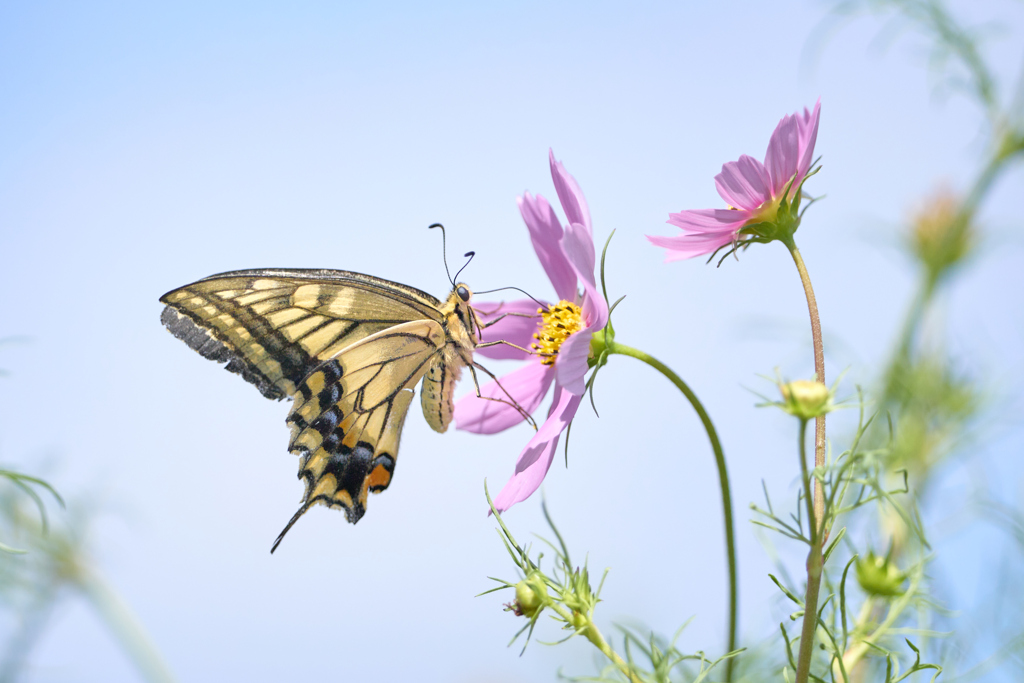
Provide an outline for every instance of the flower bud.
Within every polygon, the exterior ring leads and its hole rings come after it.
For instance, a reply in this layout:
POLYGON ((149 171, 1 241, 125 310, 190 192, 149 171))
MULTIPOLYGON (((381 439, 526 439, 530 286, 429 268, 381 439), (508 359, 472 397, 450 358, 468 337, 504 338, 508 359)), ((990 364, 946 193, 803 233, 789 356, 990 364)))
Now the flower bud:
POLYGON ((901 596, 904 592, 902 585, 906 579, 906 574, 898 569, 888 558, 877 556, 870 551, 865 557, 858 558, 856 562, 856 572, 858 583, 867 594, 873 596, 892 597, 901 596))
POLYGON ((828 412, 832 409, 830 391, 822 382, 807 380, 795 380, 779 386, 784 401, 783 410, 803 420, 813 419, 828 412))
POLYGON ((950 188, 939 188, 927 198, 923 207, 912 217, 912 231, 910 237, 910 245, 914 253, 924 266, 936 277, 952 266, 961 261, 970 251, 975 241, 974 231, 968 216, 962 214, 960 200, 950 188))
POLYGON ((574 610, 571 615, 571 624, 576 631, 581 631, 587 627, 590 623, 588 615, 582 612, 574 610))
POLYGON ((517 614, 532 618, 551 602, 543 577, 538 574, 534 574, 516 584, 516 601, 515 606, 517 614))

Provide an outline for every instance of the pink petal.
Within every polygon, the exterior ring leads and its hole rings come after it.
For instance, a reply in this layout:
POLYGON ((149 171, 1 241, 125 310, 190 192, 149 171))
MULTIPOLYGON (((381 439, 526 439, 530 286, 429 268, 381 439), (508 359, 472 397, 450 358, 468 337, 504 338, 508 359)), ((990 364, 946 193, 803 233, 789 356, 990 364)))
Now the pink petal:
POLYGON ((555 160, 553 151, 549 149, 549 162, 553 181, 564 212, 569 223, 579 223, 586 227, 588 234, 593 234, 588 206, 581 189, 572 175, 567 172, 561 162, 555 160))
POLYGON ((686 234, 672 237, 647 236, 652 243, 670 250, 666 257, 666 262, 685 259, 712 253, 720 247, 737 239, 738 232, 751 217, 751 212, 741 209, 735 210, 705 209, 703 210, 689 210, 671 214, 667 222, 684 230, 686 234))
POLYGON ((576 293, 576 281, 574 272, 568 263, 560 247, 560 241, 563 234, 562 225, 546 200, 539 195, 534 198, 527 192, 516 200, 521 214, 528 228, 537 257, 547 274, 559 299, 573 300, 576 293))
POLYGON ((560 347, 554 367, 558 385, 564 388, 566 392, 576 396, 581 396, 585 393, 586 383, 584 378, 589 368, 588 361, 590 353, 590 344, 593 334, 589 329, 572 334, 560 347))
POLYGON ((802 116, 798 116, 799 140, 800 153, 797 172, 797 179, 794 184, 798 185, 809 170, 814 157, 814 152, 820 117, 820 97, 811 113, 805 108, 802 116))
MULTIPOLYGON (((502 340, 526 349, 534 342, 533 334, 538 331, 541 321, 538 311, 538 303, 528 299, 496 304, 473 304, 481 323, 485 324, 506 314, 504 318, 485 329, 479 331, 480 342, 488 342, 502 340)), ((493 346, 477 348, 474 353, 493 359, 505 359, 524 360, 530 358, 529 354, 506 344, 498 344, 493 346)))
POLYGON ((765 164, 770 177, 773 196, 779 196, 786 185, 797 173, 800 155, 798 122, 795 115, 786 115, 780 121, 770 139, 765 158, 765 164))
POLYGON ((608 317, 608 306, 597 286, 595 276, 596 255, 594 245, 589 233, 582 224, 574 223, 566 228, 562 241, 563 249, 584 288, 583 304, 582 309, 586 330, 573 334, 560 347, 558 357, 555 363, 556 374, 559 384, 575 395, 582 395, 585 386, 584 377, 588 369, 589 346, 593 331, 601 329, 606 325, 608 317))
MULTIPOLYGON (((514 400, 526 413, 532 413, 536 409, 547 392, 554 377, 552 368, 537 362, 532 362, 500 378, 500 386, 494 380, 481 387, 482 396, 502 399, 506 401, 514 400)), ((508 403, 486 400, 471 393, 457 401, 453 412, 457 429, 482 434, 497 433, 522 422, 524 418, 516 408, 508 403)))
POLYGON ((552 405, 547 419, 520 455, 515 468, 515 472, 493 501, 496 509, 500 512, 504 512, 517 503, 527 499, 541 484, 552 462, 559 438, 574 416, 582 399, 556 387, 552 405))
POLYGON ((741 209, 753 211, 765 202, 771 199, 771 187, 768 172, 760 162, 746 155, 742 155, 737 161, 724 164, 721 173, 715 177, 715 183, 721 197, 731 206, 741 209))
POLYGON ((592 237, 586 227, 578 223, 573 223, 566 227, 564 234, 560 243, 562 250, 576 277, 583 285, 585 290, 596 290, 595 268, 596 264, 596 253, 592 237))
POLYGON ((669 249, 665 259, 666 262, 676 261, 713 253, 719 248, 728 244, 736 239, 736 233, 732 232, 722 233, 693 234, 670 237, 656 236, 646 236, 653 245, 669 249))
POLYGON ((710 209, 690 210, 670 214, 668 223, 681 228, 690 234, 721 234, 738 232, 751 216, 751 212, 744 210, 710 209))

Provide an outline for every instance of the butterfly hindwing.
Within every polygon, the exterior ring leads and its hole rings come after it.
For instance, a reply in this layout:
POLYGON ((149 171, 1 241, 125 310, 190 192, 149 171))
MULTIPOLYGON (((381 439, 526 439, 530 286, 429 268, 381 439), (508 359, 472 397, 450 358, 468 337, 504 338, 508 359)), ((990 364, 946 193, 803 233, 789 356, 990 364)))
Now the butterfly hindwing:
POLYGON ((390 483, 397 457, 401 431, 413 394, 413 388, 436 359, 442 356, 447 337, 441 325, 430 319, 396 325, 357 342, 323 363, 300 382, 288 421, 292 429, 289 450, 301 456, 299 476, 306 483, 303 504, 280 536, 310 507, 316 503, 343 508, 349 521, 355 523, 365 512, 368 493, 384 490, 390 483))

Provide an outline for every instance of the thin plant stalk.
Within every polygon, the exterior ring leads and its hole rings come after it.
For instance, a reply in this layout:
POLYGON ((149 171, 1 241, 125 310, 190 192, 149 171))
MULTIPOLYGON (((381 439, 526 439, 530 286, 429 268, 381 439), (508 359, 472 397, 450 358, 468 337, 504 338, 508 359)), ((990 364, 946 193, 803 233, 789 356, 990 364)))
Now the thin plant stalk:
POLYGON ((145 680, 151 683, 174 683, 174 678, 160 653, 132 612, 113 589, 106 584, 97 574, 83 571, 76 581, 123 648, 135 664, 145 680))
MULTIPOLYGON (((731 494, 724 452, 712 421, 697 396, 679 376, 659 360, 641 351, 614 341, 608 341, 606 349, 609 354, 620 354, 642 361, 658 371, 677 387, 688 400, 700 419, 708 436, 715 458, 720 484, 723 510, 729 579, 728 652, 734 652, 737 647, 738 592, 738 576, 731 494)), ((731 681, 732 677, 734 658, 729 658, 726 663, 726 681, 731 681)))
MULTIPOLYGON (((817 620, 817 607, 823 568, 822 548, 829 532, 824 525, 825 511, 823 484, 815 479, 813 483, 813 503, 808 500, 808 509, 811 545, 806 564, 807 580, 799 654, 797 662, 796 683, 804 683, 808 680, 817 620)), ((791 240, 786 243, 799 273, 804 289, 810 317, 816 378, 820 383, 825 383, 824 355, 821 328, 816 300, 808 272, 801 255, 795 244, 791 240)), ((825 465, 825 415, 819 415, 815 420, 815 469, 825 465)), ((800 436, 800 458, 806 496, 811 497, 812 479, 807 472, 804 438, 806 426, 805 420, 801 425, 800 436)))

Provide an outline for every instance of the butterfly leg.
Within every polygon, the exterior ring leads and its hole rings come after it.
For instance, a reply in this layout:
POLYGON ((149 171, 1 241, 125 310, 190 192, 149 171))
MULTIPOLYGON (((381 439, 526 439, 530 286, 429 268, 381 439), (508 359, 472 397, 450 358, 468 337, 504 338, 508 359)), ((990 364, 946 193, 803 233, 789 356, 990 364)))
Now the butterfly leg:
MULTIPOLYGON (((529 318, 535 318, 540 317, 536 314, 532 314, 513 312, 503 314, 492 320, 486 323, 481 323, 476 309, 470 308, 472 316, 473 324, 480 333, 479 337, 482 341, 482 331, 494 325, 509 316, 529 318)), ((493 345, 496 343, 505 343, 518 349, 526 351, 520 347, 504 342, 488 342, 477 346, 484 346, 493 345)))
POLYGON ((517 410, 527 423, 537 430, 537 426, 535 421, 530 414, 525 411, 511 395, 501 384, 497 377, 485 367, 475 361, 468 365, 473 379, 477 397, 484 400, 488 400, 506 404, 511 406, 517 410), (508 400, 498 398, 483 396, 479 384, 475 369, 481 370, 494 380, 498 387, 508 398, 508 400))
POLYGON ((514 317, 535 318, 539 318, 540 316, 536 314, 517 313, 513 312, 514 313, 506 313, 490 321, 478 326, 482 329, 487 329, 505 318, 510 316, 514 317))
POLYGON ((524 352, 530 355, 535 355, 535 352, 504 340, 499 340, 491 342, 478 343, 475 348, 479 349, 502 344, 524 352))

